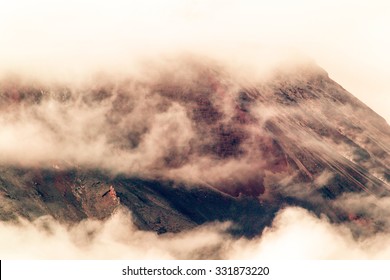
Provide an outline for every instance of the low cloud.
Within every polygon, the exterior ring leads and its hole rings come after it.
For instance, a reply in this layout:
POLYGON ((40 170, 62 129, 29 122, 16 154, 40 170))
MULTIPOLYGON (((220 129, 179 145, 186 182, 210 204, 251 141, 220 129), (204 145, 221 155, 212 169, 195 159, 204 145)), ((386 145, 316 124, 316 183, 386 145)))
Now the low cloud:
POLYGON ((105 75, 80 85, 36 83, 20 78, 4 78, 1 88, 0 139, 1 164, 25 167, 38 167, 64 169, 76 167, 89 169, 100 168, 115 175, 120 173, 145 177, 166 177, 183 181, 212 184, 226 180, 238 180, 249 177, 264 167, 264 160, 255 138, 261 137, 271 145, 271 134, 265 131, 261 123, 257 129, 253 124, 258 121, 250 113, 250 106, 258 106, 253 99, 249 105, 248 96, 241 92, 240 79, 235 77, 227 66, 203 57, 178 57, 178 61, 144 64, 151 66, 151 70, 139 69, 139 73, 133 76, 110 78, 105 75))
POLYGON ((332 224, 326 217, 318 217, 301 208, 287 208, 278 213, 271 228, 266 228, 262 235, 259 239, 250 241, 244 247, 238 242, 235 246, 231 258, 247 258, 251 259, 255 258, 266 259, 386 259, 390 257, 390 246, 383 245, 388 244, 390 236, 388 232, 359 239, 355 239, 349 228, 343 225, 332 224), (240 248, 246 248, 241 251, 240 248))
POLYGON ((0 257, 8 259, 157 259, 287 259, 386 259, 390 258, 390 237, 390 232, 385 232, 372 236, 356 239, 348 228, 342 225, 333 224, 325 217, 320 218, 301 208, 290 207, 280 211, 273 222, 272 226, 266 228, 261 235, 249 240, 244 238, 236 239, 225 233, 230 223, 220 224, 208 224, 189 231, 173 234, 158 235, 153 232, 140 231, 131 223, 131 214, 121 209, 106 221, 99 221, 87 220, 71 227, 63 225, 49 217, 42 217, 32 223, 21 219, 18 224, 1 222, 0 227, 2 235, 0 242, 0 257))

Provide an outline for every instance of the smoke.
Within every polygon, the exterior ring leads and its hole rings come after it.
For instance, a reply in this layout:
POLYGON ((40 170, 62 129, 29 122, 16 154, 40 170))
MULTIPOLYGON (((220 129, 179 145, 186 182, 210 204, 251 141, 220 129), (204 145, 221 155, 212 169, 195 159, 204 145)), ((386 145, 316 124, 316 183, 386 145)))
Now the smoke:
POLYGON ((230 224, 208 224, 189 231, 173 234, 156 235, 156 233, 140 231, 132 223, 130 214, 122 209, 116 213, 105 222, 99 221, 87 220, 71 227, 63 225, 48 217, 42 217, 32 223, 22 220, 17 225, 12 223, 1 223, 0 257, 8 259, 222 259, 353 259, 385 259, 390 258, 389 233, 385 232, 374 236, 359 239, 355 239, 347 227, 330 223, 325 217, 318 218, 302 208, 295 208, 291 207, 280 211, 273 222, 272 226, 265 229, 262 235, 249 240, 244 238, 236 239, 225 233, 230 224))

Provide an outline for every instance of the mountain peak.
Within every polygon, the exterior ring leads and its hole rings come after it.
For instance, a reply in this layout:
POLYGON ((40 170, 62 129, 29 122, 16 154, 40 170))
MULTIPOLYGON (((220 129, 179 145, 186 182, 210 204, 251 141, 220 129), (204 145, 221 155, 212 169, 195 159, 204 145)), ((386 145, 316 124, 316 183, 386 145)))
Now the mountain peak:
POLYGON ((81 87, 53 86, 13 82, 1 84, 0 121, 2 126, 0 148, 2 154, 0 175, 1 181, 2 204, 8 206, 0 212, 1 219, 9 219, 15 215, 32 218, 47 214, 68 222, 75 222, 88 217, 103 219, 109 217, 119 206, 131 209, 138 227, 160 233, 181 231, 209 221, 233 221, 238 224, 235 233, 250 236, 257 234, 270 222, 277 211, 287 205, 299 205, 319 215, 324 214, 333 222, 350 221, 355 226, 363 226, 375 218, 337 202, 349 195, 388 197, 390 178, 390 128, 380 117, 329 77, 325 71, 313 63, 305 63, 277 69, 265 79, 242 78, 245 71, 236 77, 236 72, 219 64, 203 61, 185 60, 149 68, 142 77, 131 76, 121 79, 101 79, 95 83, 81 87))

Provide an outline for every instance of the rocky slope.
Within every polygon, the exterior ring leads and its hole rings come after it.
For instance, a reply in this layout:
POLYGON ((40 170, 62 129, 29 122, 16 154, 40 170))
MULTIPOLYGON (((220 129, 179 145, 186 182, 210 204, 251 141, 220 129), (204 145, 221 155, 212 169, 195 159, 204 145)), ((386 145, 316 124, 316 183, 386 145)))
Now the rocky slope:
POLYGON ((43 215, 50 215, 63 222, 72 223, 88 218, 106 219, 120 206, 130 209, 139 228, 160 233, 183 231, 211 221, 232 221, 231 233, 253 237, 271 223, 276 212, 287 205, 299 205, 319 215, 324 214, 334 223, 346 223, 357 235, 380 231, 386 222, 386 217, 379 217, 343 202, 350 195, 362 198, 390 196, 390 127, 382 118, 328 77, 326 72, 314 65, 300 65, 292 70, 275 72, 272 78, 262 81, 236 79, 220 67, 187 61, 177 69, 162 72, 147 79, 128 78, 120 81, 100 80, 91 86, 77 89, 65 86, 26 83, 16 79, 3 80, 0 86, 0 106, 1 124, 15 134, 13 127, 35 127, 19 150, 7 149, 9 142, 4 142, 0 148, 5 155, 1 161, 0 176, 0 220, 15 220, 19 216, 34 219, 43 215))

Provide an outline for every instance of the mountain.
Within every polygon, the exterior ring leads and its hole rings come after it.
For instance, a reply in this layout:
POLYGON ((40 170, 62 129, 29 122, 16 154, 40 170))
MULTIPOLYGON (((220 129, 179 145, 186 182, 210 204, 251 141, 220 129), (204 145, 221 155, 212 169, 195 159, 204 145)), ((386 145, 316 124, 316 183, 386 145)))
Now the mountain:
MULTIPOLYGON (((254 237, 269 225, 279 210, 290 205, 296 205, 307 209, 319 216, 324 215, 333 223, 344 223, 358 236, 379 232, 386 226, 386 218, 367 210, 367 198, 379 199, 390 195, 390 128, 386 121, 331 79, 324 70, 314 64, 303 64, 276 71, 266 79, 239 78, 219 65, 186 60, 166 69, 150 69, 146 77, 128 77, 121 79, 100 78, 87 85, 75 87, 61 84, 43 84, 15 78, 3 79, 0 85, 0 124, 4 128, 0 135, 0 152, 4 154, 0 162, 0 220, 11 221, 21 217, 33 220, 41 216, 50 215, 60 222, 73 224, 87 218, 106 219, 122 206, 130 209, 135 223, 140 229, 160 233, 179 232, 213 221, 230 221, 234 224, 229 230, 232 235, 254 237), (351 199, 361 201, 361 206, 350 203, 351 199)), ((378 208, 374 201, 369 207, 378 208)))

